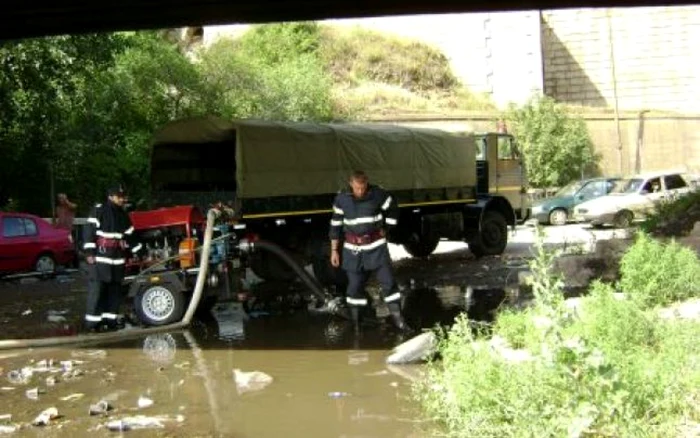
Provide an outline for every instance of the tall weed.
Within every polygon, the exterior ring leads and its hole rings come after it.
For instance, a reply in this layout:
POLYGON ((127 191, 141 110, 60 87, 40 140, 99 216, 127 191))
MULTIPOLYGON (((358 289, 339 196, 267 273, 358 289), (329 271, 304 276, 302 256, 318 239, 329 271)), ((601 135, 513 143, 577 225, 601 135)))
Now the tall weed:
POLYGON ((670 304, 676 301, 700 296, 700 263, 697 255, 694 251, 675 242, 664 243, 654 239, 643 233, 639 233, 635 244, 629 248, 622 258, 620 267, 621 271, 620 285, 622 290, 630 295, 644 307, 650 307, 670 304))
MULTIPOLYGON (((628 299, 614 292, 614 287, 600 283, 594 284, 589 295, 580 299, 576 307, 567 306, 563 300, 560 280, 550 275, 554 255, 543 250, 541 236, 537 245, 537 256, 531 265, 533 273, 532 284, 538 303, 522 312, 504 311, 497 317, 491 343, 475 336, 466 317, 459 318, 440 344, 442 361, 429 364, 425 380, 416 384, 414 394, 429 414, 442 420, 450 436, 469 437, 552 437, 625 436, 654 437, 683 436, 689 425, 700 423, 700 346, 700 321, 663 321, 645 299, 628 299), (500 352, 493 339, 504 338, 511 347, 528 349, 530 359, 515 362, 500 352)), ((653 250, 653 245, 642 238, 635 246, 653 250)), ((697 269, 698 264, 686 260, 686 269, 697 269)))

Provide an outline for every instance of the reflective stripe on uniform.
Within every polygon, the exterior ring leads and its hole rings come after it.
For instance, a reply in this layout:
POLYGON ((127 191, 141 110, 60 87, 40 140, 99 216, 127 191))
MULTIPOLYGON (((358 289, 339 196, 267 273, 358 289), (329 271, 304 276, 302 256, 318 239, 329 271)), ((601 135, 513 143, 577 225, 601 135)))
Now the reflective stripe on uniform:
POLYGON ((341 220, 331 220, 331 226, 341 226, 343 225, 343 221, 341 220))
POLYGON ((100 221, 96 218, 92 217, 88 217, 87 220, 87 222, 95 224, 98 227, 100 227, 100 221))
POLYGON ((395 225, 397 224, 397 220, 393 218, 386 218, 386 223, 390 225, 395 225))
POLYGON ((340 215, 344 215, 344 211, 341 209, 335 206, 333 206, 333 212, 336 214, 340 215))
POLYGON ((83 249, 92 249, 96 248, 96 244, 92 242, 87 242, 83 245, 83 249))
POLYGON ((392 197, 390 195, 383 204, 381 208, 383 209, 381 210, 387 210, 390 206, 392 201, 392 197))
POLYGON ((106 257, 98 256, 94 258, 96 262, 99 263, 114 265, 121 265, 125 264, 125 259, 123 258, 117 259, 113 259, 106 257))
POLYGON ((102 317, 100 316, 88 314, 85 315, 85 320, 91 322, 100 322, 102 319, 102 317))
POLYGON ((128 235, 132 234, 134 230, 134 227, 132 226, 130 227, 126 230, 123 232, 123 234, 128 235))
POLYGON ((354 245, 347 242, 344 243, 344 247, 352 251, 358 252, 361 251, 368 251, 376 248, 386 243, 386 238, 381 238, 369 244, 365 245, 354 245))
POLYGON ((378 222, 382 220, 384 215, 380 214, 372 217, 363 217, 352 219, 344 219, 343 222, 346 225, 351 226, 361 224, 365 224, 378 222))
POLYGON ((367 299, 364 298, 360 299, 348 297, 346 297, 346 302, 351 305, 367 305, 368 303, 367 299))
POLYGON ((389 303, 395 301, 400 300, 401 296, 399 292, 396 292, 384 298, 385 303, 389 303))
POLYGON ((133 248, 132 249, 132 253, 136 253, 141 249, 143 245, 140 243, 133 248))
POLYGON ((105 232, 100 230, 96 230, 96 235, 107 239, 120 239, 124 238, 122 233, 112 232, 105 232))
POLYGON ((107 319, 117 319, 118 317, 118 315, 113 313, 102 313, 102 318, 107 319))

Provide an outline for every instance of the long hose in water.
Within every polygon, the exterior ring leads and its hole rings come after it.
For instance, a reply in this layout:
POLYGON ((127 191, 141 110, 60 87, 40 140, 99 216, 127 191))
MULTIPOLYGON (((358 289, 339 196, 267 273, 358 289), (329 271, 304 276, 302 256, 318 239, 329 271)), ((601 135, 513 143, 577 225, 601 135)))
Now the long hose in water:
POLYGON ((32 339, 17 339, 0 341, 0 350, 27 348, 36 348, 63 345, 114 341, 166 331, 178 330, 188 326, 199 304, 207 276, 213 231, 215 221, 221 214, 218 210, 210 209, 207 214, 207 220, 198 275, 194 291, 186 312, 181 321, 167 325, 106 333, 32 339))
POLYGON ((254 250, 256 247, 273 253, 279 257, 289 265, 316 296, 325 303, 329 298, 323 288, 318 282, 315 277, 312 276, 304 269, 285 251, 279 246, 271 242, 262 240, 256 240, 247 243, 250 250, 254 250))

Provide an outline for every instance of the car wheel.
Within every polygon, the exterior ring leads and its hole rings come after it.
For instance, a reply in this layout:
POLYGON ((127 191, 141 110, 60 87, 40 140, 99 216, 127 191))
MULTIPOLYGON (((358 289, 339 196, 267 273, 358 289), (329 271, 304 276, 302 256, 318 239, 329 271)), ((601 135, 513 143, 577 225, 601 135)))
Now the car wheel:
POLYGON ((566 210, 559 208, 550 212, 549 217, 549 224, 557 226, 566 225, 568 218, 568 214, 566 210))
POLYGON ((629 228, 632 224, 634 217, 633 213, 628 210, 624 210, 618 213, 617 213, 614 219, 614 225, 619 228, 629 228))
POLYGON ((185 299, 182 292, 168 287, 165 285, 156 285, 145 288, 134 297, 134 305, 135 311, 141 321, 147 325, 156 326, 169 324, 178 321, 184 313, 185 307, 185 299))
POLYGON ((53 274, 56 269, 56 264, 54 259, 52 255, 47 253, 39 255, 36 261, 34 266, 34 270, 44 275, 53 274))

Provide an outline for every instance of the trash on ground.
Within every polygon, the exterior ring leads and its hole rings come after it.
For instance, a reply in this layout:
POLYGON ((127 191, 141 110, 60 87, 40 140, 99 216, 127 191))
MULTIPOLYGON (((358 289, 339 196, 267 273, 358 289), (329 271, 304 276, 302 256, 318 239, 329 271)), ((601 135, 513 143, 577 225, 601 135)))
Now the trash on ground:
POLYGON ((329 392, 328 395, 331 398, 340 398, 349 396, 352 394, 345 392, 329 392))
POLYGON ((7 373, 7 380, 12 384, 27 384, 31 379, 33 375, 32 369, 26 367, 19 370, 13 370, 7 373))
POLYGON ((38 415, 34 420, 32 424, 36 426, 44 426, 49 424, 54 419, 58 418, 58 411, 56 407, 52 407, 45 410, 38 415))
POLYGON ((0 416, 0 422, 7 422, 11 421, 12 417, 12 414, 3 414, 1 415, 0 416))
POLYGON ((101 415, 105 414, 113 408, 106 400, 102 400, 95 404, 89 406, 89 416, 101 415))
POLYGON ((84 397, 84 394, 82 393, 76 393, 60 398, 61 401, 71 401, 80 399, 84 397))
POLYGON ((260 371, 244 372, 239 369, 233 369, 237 389, 239 394, 254 391, 261 390, 268 386, 273 380, 273 378, 265 373, 260 371))
POLYGON ((144 408, 152 406, 154 404, 153 400, 150 399, 146 397, 140 396, 137 403, 139 408, 144 408))
POLYGON ((23 316, 27 316, 32 314, 32 310, 30 309, 28 309, 24 311, 20 314, 23 316))

